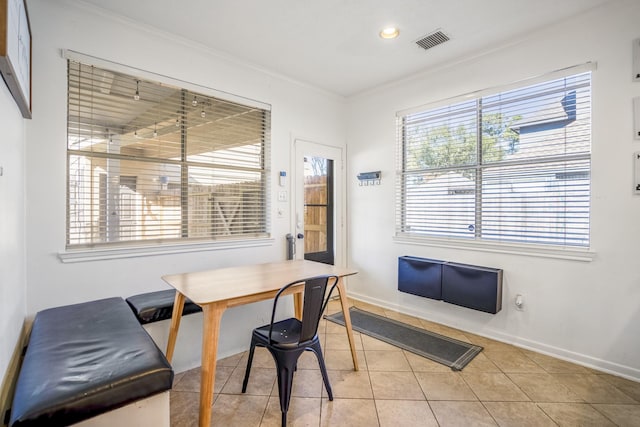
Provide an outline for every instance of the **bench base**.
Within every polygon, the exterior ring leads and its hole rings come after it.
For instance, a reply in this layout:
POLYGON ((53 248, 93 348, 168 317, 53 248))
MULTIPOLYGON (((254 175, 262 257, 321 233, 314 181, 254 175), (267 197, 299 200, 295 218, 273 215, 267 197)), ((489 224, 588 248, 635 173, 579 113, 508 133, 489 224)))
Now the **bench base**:
POLYGON ((102 427, 125 426, 154 427, 170 427, 170 392, 166 391, 159 394, 134 402, 122 407, 78 423, 73 425, 79 427, 102 427))

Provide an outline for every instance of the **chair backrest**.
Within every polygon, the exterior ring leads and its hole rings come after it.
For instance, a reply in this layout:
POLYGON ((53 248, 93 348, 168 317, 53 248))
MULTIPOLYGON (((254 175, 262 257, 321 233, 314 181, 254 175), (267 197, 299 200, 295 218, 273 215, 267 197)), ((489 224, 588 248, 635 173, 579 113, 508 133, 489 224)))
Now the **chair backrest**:
POLYGON ((338 277, 330 275, 323 275, 296 281, 288 284, 281 288, 276 295, 274 302, 269 333, 269 338, 271 342, 272 326, 274 322, 277 305, 279 297, 289 288, 304 282, 304 297, 302 319, 302 328, 300 338, 300 342, 308 341, 314 337, 317 332, 320 319, 325 308, 338 281, 338 277))

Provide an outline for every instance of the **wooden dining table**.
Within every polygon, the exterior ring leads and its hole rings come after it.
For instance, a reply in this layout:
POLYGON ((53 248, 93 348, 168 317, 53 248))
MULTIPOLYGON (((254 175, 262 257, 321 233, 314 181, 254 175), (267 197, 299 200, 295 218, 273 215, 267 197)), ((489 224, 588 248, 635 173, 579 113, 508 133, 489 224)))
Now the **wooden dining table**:
MULTIPOLYGON (((337 289, 345 321, 346 330, 354 366, 354 370, 358 370, 358 365, 345 288, 343 278, 357 273, 356 269, 340 267, 306 260, 289 260, 285 261, 215 269, 204 271, 166 275, 161 278, 176 290, 173 312, 167 346, 166 357, 171 362, 174 351, 184 305, 186 297, 203 309, 203 325, 200 398, 199 409, 199 426, 204 427, 210 425, 213 397, 218 345, 221 317, 226 309, 237 306, 274 298, 279 289, 289 283, 320 275, 338 275, 337 289)), ((292 287, 295 317, 301 318, 303 285, 292 287)))

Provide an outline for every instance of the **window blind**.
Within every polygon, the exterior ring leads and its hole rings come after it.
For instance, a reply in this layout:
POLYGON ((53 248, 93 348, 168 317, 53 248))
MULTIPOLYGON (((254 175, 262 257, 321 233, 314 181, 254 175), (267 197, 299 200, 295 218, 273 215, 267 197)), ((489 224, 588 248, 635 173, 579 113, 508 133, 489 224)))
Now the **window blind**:
POLYGON ((398 157, 397 162, 396 236, 431 237, 584 247, 589 247, 591 115, 591 72, 586 72, 496 91, 445 105, 397 114, 398 157))
POLYGON ((270 148, 270 110, 244 105, 171 85, 69 60, 68 65, 68 143, 67 248, 77 248, 110 245, 167 243, 229 239, 247 239, 268 236, 267 182, 268 174, 266 158, 270 148))

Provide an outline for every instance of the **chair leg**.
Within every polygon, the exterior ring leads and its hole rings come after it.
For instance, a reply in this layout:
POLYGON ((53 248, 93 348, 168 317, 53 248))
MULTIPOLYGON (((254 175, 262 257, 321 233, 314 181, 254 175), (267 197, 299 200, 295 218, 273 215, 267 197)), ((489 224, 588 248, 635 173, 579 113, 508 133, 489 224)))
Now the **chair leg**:
POLYGON ((328 375, 323 355, 319 342, 316 342, 311 344, 310 348, 317 357, 323 379, 324 384, 328 395, 329 400, 332 401, 333 399, 332 389, 328 377, 328 375))
POLYGON ((298 350, 281 352, 275 351, 271 351, 273 357, 276 363, 279 395, 282 418, 282 427, 286 426, 287 413, 289 408, 293 379, 294 374, 299 356, 304 352, 304 348, 298 350))
POLYGON ((246 370, 245 371, 245 376, 243 381, 242 392, 243 394, 244 392, 245 394, 248 383, 253 358, 256 345, 254 339, 252 339, 249 352, 246 370))
POLYGON ((286 425, 286 418, 289 406, 292 386, 293 376, 294 372, 291 367, 283 366, 278 366, 278 384, 280 404, 282 415, 282 426, 285 427, 286 425))

